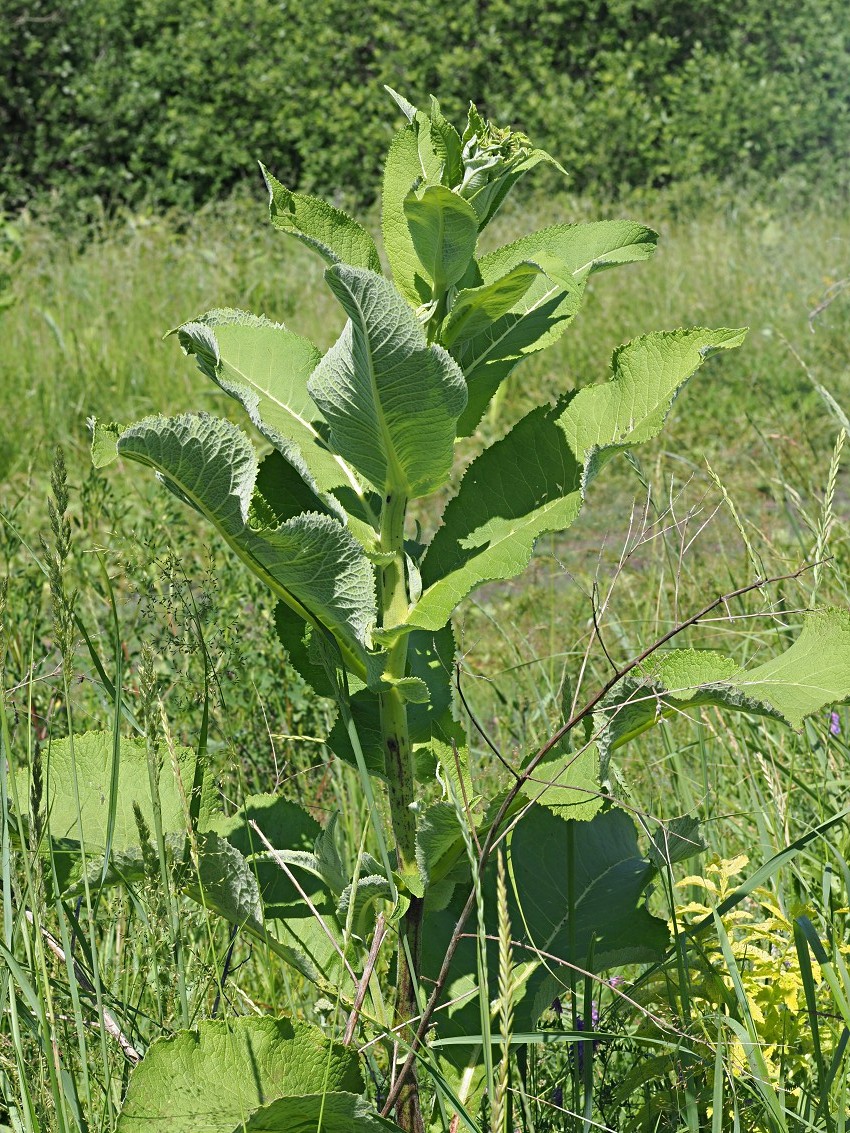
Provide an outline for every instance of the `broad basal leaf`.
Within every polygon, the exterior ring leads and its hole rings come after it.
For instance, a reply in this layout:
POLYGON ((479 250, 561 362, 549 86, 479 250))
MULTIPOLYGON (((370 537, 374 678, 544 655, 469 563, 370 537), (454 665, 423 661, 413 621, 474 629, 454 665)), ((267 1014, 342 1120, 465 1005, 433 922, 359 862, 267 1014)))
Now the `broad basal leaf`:
MULTIPOLYGON (((243 406, 255 426, 303 479, 301 510, 328 511, 344 519, 350 513, 352 530, 366 546, 374 539, 368 502, 354 472, 340 457, 332 453, 320 434, 322 416, 307 390, 307 381, 322 355, 311 342, 287 330, 283 325, 239 310, 217 309, 178 328, 179 341, 185 352, 196 357, 200 370, 243 406)), ((293 475, 287 488, 298 488, 293 475)))
POLYGON ((221 1021, 202 1021, 196 1030, 178 1032, 174 1037, 156 1040, 133 1073, 117 1126, 117 1133, 234 1133, 243 1129, 254 1112, 283 1097, 340 1092, 362 1094, 363 1084, 355 1052, 329 1040, 314 1026, 284 1018, 244 1017, 221 1021))
POLYGON ((544 229, 484 256, 477 264, 477 270, 463 279, 468 289, 460 292, 440 338, 463 368, 469 387, 469 402, 459 425, 460 436, 473 432, 492 396, 511 371, 527 356, 543 349, 558 340, 581 305, 587 276, 601 268, 648 258, 655 249, 657 235, 643 226, 625 221, 577 225, 559 225, 544 229), (485 323, 480 312, 474 322, 463 319, 467 306, 478 294, 491 300, 508 292, 519 270, 527 273, 531 264, 539 269, 509 309, 494 308, 491 320, 485 323))
POLYGON ((343 211, 318 198, 288 190, 261 164, 261 169, 270 193, 270 219, 275 227, 293 236, 307 246, 319 253, 328 264, 343 263, 381 273, 380 259, 373 239, 364 227, 343 211))
POLYGON ((124 431, 117 443, 118 454, 154 468, 175 493, 209 519, 236 553, 282 598, 303 617, 327 628, 339 641, 348 665, 365 672, 364 655, 377 611, 373 570, 362 548, 338 521, 327 515, 301 514, 277 526, 264 525, 274 513, 253 493, 258 470, 255 453, 244 434, 229 422, 201 414, 173 418, 151 417, 124 431))
POLYGON ((357 471, 383 493, 402 493, 410 498, 426 495, 444 485, 450 474, 457 420, 466 402, 466 386, 459 368, 441 347, 427 346, 421 326, 394 287, 386 280, 368 271, 338 266, 325 273, 329 284, 350 317, 339 340, 325 355, 307 385, 329 424, 331 444, 357 471))
POLYGON ((298 805, 278 795, 251 795, 233 816, 217 818, 205 838, 216 838, 231 854, 221 853, 206 866, 202 855, 201 879, 208 888, 218 875, 214 871, 223 871, 227 885, 213 887, 212 907, 233 922, 247 927, 323 991, 342 980, 353 994, 348 975, 343 974, 340 955, 345 943, 336 912, 336 902, 348 881, 331 846, 332 830, 325 830, 298 805), (246 909, 251 891, 261 907, 262 932, 256 932, 257 918, 235 919, 218 894, 223 890, 237 898, 246 909), (230 865, 230 859, 238 858, 242 866, 230 865))
MULTIPOLYGON (((541 807, 534 807, 517 826, 511 842, 511 863, 517 912, 512 915, 513 928, 527 941, 530 951, 523 954, 523 959, 533 958, 534 948, 594 971, 658 959, 669 941, 665 922, 651 915, 645 907, 645 894, 655 869, 639 852, 635 824, 628 814, 617 808, 597 815, 589 822, 565 821, 541 807)), ((523 1020, 532 1027, 543 1010, 570 981, 565 968, 548 975, 553 966, 550 959, 528 981, 516 1025, 522 1030, 523 1020)))
POLYGON ((465 272, 474 254, 478 233, 477 218, 471 204, 441 184, 409 193, 404 202, 404 212, 417 256, 431 285, 433 297, 442 296, 465 272))
POLYGON ((613 357, 613 380, 565 397, 554 406, 535 409, 469 466, 457 496, 446 507, 443 525, 437 532, 422 562, 423 595, 411 612, 408 624, 430 628, 442 625, 462 598, 482 582, 515 577, 528 564, 536 539, 544 533, 563 530, 576 520, 589 479, 612 452, 648 440, 659 432, 677 392, 713 350, 738 346, 745 332, 697 329, 649 335, 619 349, 613 357))
MULTIPOLYGON (((634 822, 619 809, 598 814, 589 822, 567 821, 533 805, 516 824, 510 843, 511 872, 514 884, 508 899, 515 960, 523 979, 515 1014, 516 1031, 533 1029, 541 1013, 570 981, 566 967, 569 962, 595 971, 659 958, 669 938, 665 922, 650 915, 645 906, 646 890, 655 872, 650 862, 640 856, 634 822)), ((444 1000, 452 1005, 436 1014, 438 1038, 481 1034, 477 993, 475 927, 471 925, 455 956, 444 1000)), ((427 911, 428 928, 423 941, 423 979, 434 979, 442 964, 448 942, 469 892, 468 883, 459 886, 446 909, 427 911)), ((497 939, 497 905, 495 895, 495 866, 491 861, 483 881, 488 936, 497 939)), ((491 989, 498 988, 498 954, 495 942, 487 949, 491 989)), ((461 1046, 443 1048, 447 1058, 465 1064, 470 1050, 461 1046)))
POLYGON ((806 718, 850 697, 850 615, 847 611, 827 608, 804 615, 800 636, 786 651, 760 664, 742 668, 732 659, 713 652, 693 650, 674 650, 656 654, 641 667, 641 675, 627 678, 613 690, 597 717, 601 725, 598 742, 603 760, 613 751, 665 718, 708 705, 777 718, 794 728, 800 728, 806 718))
MULTIPOLYGON (((105 851, 109 820, 113 754, 113 734, 94 731, 50 742, 42 754, 46 828, 52 839, 64 840, 67 851, 83 842, 88 856, 105 851)), ((119 852, 139 846, 139 834, 133 807, 137 804, 149 829, 154 829, 147 747, 145 739, 121 737, 117 770, 118 782, 111 843, 114 851, 119 852)), ((191 798, 196 768, 196 752, 180 746, 176 751, 176 769, 166 751, 154 759, 159 772, 157 781, 163 833, 186 832, 187 822, 183 800, 191 798), (175 778, 179 771, 183 790, 175 778)), ((29 815, 30 802, 29 775, 22 771, 17 776, 19 801, 24 814, 29 815)), ((205 809, 201 824, 210 817, 205 809)))

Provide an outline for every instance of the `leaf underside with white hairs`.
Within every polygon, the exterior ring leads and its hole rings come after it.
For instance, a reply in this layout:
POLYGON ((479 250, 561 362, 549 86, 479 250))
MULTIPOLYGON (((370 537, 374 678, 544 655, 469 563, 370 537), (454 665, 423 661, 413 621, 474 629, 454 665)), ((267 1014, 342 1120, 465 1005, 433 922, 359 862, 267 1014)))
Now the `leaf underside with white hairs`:
POLYGON ((308 383, 308 390, 327 420, 333 449, 382 493, 402 493, 409 499, 423 496, 445 485, 452 467, 457 420, 466 403, 466 388, 462 373, 446 351, 437 346, 427 346, 423 330, 410 309, 389 281, 367 271, 340 266, 327 271, 326 279, 350 318, 343 333, 319 364, 308 383))
POLYGON ((304 616, 329 630, 339 641, 347 662, 361 669, 376 616, 375 574, 362 548, 337 519, 325 514, 300 514, 277 526, 263 524, 273 516, 267 504, 255 494, 258 461, 246 436, 231 422, 201 414, 172 418, 150 417, 127 429, 118 439, 118 454, 154 468, 172 491, 211 521, 234 551, 282 598, 304 616))

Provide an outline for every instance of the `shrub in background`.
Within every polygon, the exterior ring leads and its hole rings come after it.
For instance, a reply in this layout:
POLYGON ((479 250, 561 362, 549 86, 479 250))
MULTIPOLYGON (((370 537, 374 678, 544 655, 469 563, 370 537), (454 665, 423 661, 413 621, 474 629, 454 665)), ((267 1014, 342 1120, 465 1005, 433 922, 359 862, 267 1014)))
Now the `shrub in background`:
POLYGON ((291 185, 365 200, 378 179, 377 155, 391 137, 382 112, 382 82, 419 95, 438 88, 447 114, 459 116, 471 91, 482 110, 557 149, 573 177, 573 188, 614 197, 631 188, 730 180, 737 187, 788 178, 820 193, 847 189, 841 159, 850 144, 850 76, 845 5, 839 0, 721 3, 704 7, 653 0, 552 0, 548 3, 461 0, 448 9, 413 0, 404 7, 380 0, 365 9, 349 0, 265 4, 257 0, 141 0, 72 0, 58 7, 43 0, 8 0, 0 35, 4 96, 0 109, 0 133, 8 140, 0 164, 0 201, 13 208, 52 191, 102 202, 190 206, 217 196, 254 174, 257 157, 271 161, 291 185))

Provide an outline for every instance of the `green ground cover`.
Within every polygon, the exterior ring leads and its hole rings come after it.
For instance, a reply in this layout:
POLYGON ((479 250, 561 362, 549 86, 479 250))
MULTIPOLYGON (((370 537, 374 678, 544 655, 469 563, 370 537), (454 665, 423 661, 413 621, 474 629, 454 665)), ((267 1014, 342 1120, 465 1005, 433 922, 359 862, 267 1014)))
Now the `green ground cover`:
MULTIPOLYGON (((327 347, 341 328, 318 262, 267 229, 261 201, 239 199, 184 217, 125 216, 84 241, 57 237, 45 221, 16 221, 9 307, 0 313, 0 501, 7 591, 3 619, 6 742, 23 763, 71 730, 109 727, 114 711, 107 685, 119 675, 139 716, 163 710, 174 742, 194 747, 210 703, 209 749, 227 805, 282 785, 324 823, 339 810, 338 842, 347 865, 369 839, 369 826, 351 771, 326 756, 332 710, 287 669, 264 593, 175 502, 141 477, 121 486, 89 468, 87 416, 128 422, 155 410, 230 409, 163 333, 215 305, 262 311, 327 347), (47 582, 36 564, 57 541, 45 507, 56 443, 63 445, 70 475, 68 578, 93 648, 78 640, 63 662, 47 582)), ((464 688, 473 717, 494 743, 517 758, 547 736, 573 698, 592 692, 611 669, 598 643, 585 658, 595 614, 607 652, 621 660, 718 593, 828 553, 828 564, 763 596, 756 592, 681 642, 753 659, 777 627, 783 634, 813 597, 847 607, 848 480, 834 456, 842 405, 850 413, 850 293, 839 290, 850 271, 850 214, 817 209, 789 214, 742 202, 681 216, 658 200, 626 211, 661 231, 661 247, 653 261, 597 277, 571 334, 511 378, 506 397, 469 443, 469 455, 551 391, 604 378, 613 345, 652 329, 691 324, 752 327, 745 347, 715 362, 684 393, 663 437, 614 469, 609 489, 564 538, 545 538, 525 578, 483 590, 458 621, 464 688), (839 408, 828 406, 812 378, 832 392, 839 408)), ((626 999, 611 986, 586 992, 579 1015, 595 1001, 607 1040, 590 1052, 593 1112, 571 1118, 585 1075, 572 1046, 536 1040, 520 1050, 513 1122, 522 1130, 611 1129, 843 1129, 847 1107, 844 1063, 850 987, 843 958, 850 891, 846 824, 803 845, 800 839, 846 807, 849 718, 844 709, 793 734, 751 717, 728 719, 707 709, 670 722, 630 752, 623 770, 635 815, 666 820, 698 814, 707 851, 673 869, 652 900, 659 914, 693 919, 788 846, 795 847, 703 945, 651 972, 630 971, 626 999)), ((328 1000, 315 1001, 286 967, 187 902, 174 912, 150 869, 143 882, 105 897, 94 930, 83 912, 76 954, 84 971, 99 973, 99 1001, 38 928, 45 927, 67 956, 79 909, 53 903, 45 879, 4 841, 4 947, 15 937, 18 969, 6 965, 0 990, 0 1122, 17 1129, 64 1128, 111 1129, 131 1063, 99 1024, 96 1003, 105 1003, 138 1049, 190 1019, 286 1010, 340 1033, 346 1017, 328 1000), (40 996, 71 1078, 56 1085, 26 988, 40 996), (63 1118, 55 1105, 56 1090, 68 1099, 63 1118)), ((598 217, 591 203, 563 198, 498 217, 490 237, 494 246, 543 223, 598 217)), ((488 746, 469 723, 477 773, 499 780, 488 746)), ((570 1008, 543 1017, 547 1033, 570 1029, 570 1008)), ((387 1067, 374 1055, 375 1088, 387 1067)))

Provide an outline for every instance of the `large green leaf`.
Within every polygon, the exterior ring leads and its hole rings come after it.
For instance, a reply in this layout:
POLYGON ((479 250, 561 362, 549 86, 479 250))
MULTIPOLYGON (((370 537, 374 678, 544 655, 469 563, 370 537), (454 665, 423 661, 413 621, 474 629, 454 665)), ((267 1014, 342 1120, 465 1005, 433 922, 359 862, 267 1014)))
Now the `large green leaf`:
POLYGON ((474 254, 478 235, 478 225, 475 212, 468 202, 442 185, 427 186, 422 192, 411 192, 404 201, 404 211, 410 233, 418 258, 432 286, 434 296, 440 296, 464 274, 474 254))
POLYGON ((338 1092, 361 1094, 363 1087, 356 1053, 326 1039, 316 1027, 286 1018, 243 1017, 224 1021, 203 1021, 196 1030, 179 1032, 173 1037, 156 1040, 132 1075, 117 1126, 118 1133, 236 1133, 244 1128, 252 1113, 282 1097, 338 1092))
POLYGON ((617 349, 612 358, 613 379, 605 385, 583 388, 566 408, 561 425, 577 458, 585 465, 585 484, 589 483, 599 469, 614 453, 644 442, 657 435, 682 385, 707 359, 719 351, 737 348, 746 336, 747 330, 693 328, 642 336, 617 349))
MULTIPOLYGON (((666 947, 669 932, 664 921, 651 915, 645 907, 645 894, 655 872, 651 862, 640 855, 634 821, 622 810, 614 809, 596 815, 590 822, 566 821, 543 808, 535 806, 514 830, 510 850, 515 907, 512 917, 512 928, 528 946, 521 959, 534 959, 535 949, 597 972, 614 967, 657 959, 666 947)), ((567 971, 554 969, 550 958, 530 977, 517 1018, 518 1029, 534 1025, 541 1012, 569 982, 567 971)))
POLYGON ((440 338, 444 346, 451 348, 457 341, 466 344, 474 341, 480 335, 488 333, 496 322, 511 312, 526 295, 533 282, 543 273, 539 265, 529 262, 522 262, 489 284, 464 289, 459 292, 443 325, 440 338))
POLYGON ((742 331, 696 329, 647 335, 614 353, 612 381, 566 396, 554 406, 535 409, 469 466, 457 496, 446 507, 443 526, 437 531, 422 563, 423 596, 411 612, 408 624, 432 629, 444 624, 457 604, 482 582, 516 577, 528 564, 537 537, 569 527, 578 515, 589 479, 611 453, 654 437, 660 430, 678 391, 711 352, 740 345, 742 331))
POLYGON ((347 664, 365 672, 364 656, 377 612, 373 570, 362 548, 337 520, 325 514, 300 514, 276 526, 273 510, 254 494, 258 466, 254 450, 244 434, 229 422, 202 414, 172 418, 150 417, 122 432, 117 443, 118 454, 156 469, 169 488, 212 522, 229 545, 276 593, 305 618, 328 629, 340 643, 347 664))
POLYGON ((787 650, 760 664, 742 668, 733 659, 714 652, 686 649, 657 653, 641 667, 640 675, 628 677, 613 690, 596 716, 600 726, 598 743, 604 761, 608 754, 665 718, 707 705, 777 718, 794 728, 800 728, 806 718, 833 704, 850 699, 850 612, 827 608, 804 614, 800 636, 787 650))
POLYGON ((477 262, 482 283, 490 283, 523 261, 539 262, 545 256, 553 273, 562 278, 571 278, 578 283, 582 282, 592 273, 615 266, 648 259, 656 249, 658 235, 651 229, 632 221, 618 220, 573 224, 553 225, 524 236, 485 255, 477 262))
MULTIPOLYGON (((567 821, 534 804, 516 824, 510 843, 510 862, 514 886, 508 898, 512 938, 518 943, 513 956, 524 977, 514 1015, 516 1030, 534 1029, 540 1014, 569 981, 564 965, 572 963, 594 971, 657 959, 665 948, 669 936, 664 922, 650 915, 645 906, 646 891, 655 869, 639 852, 635 827, 631 818, 619 809, 597 814, 591 821, 567 821)), ((459 944, 445 992, 447 1007, 436 1016, 439 1038, 481 1034, 477 988, 475 926, 466 926, 472 936, 459 944)), ((423 979, 434 979, 443 962, 449 940, 468 893, 468 884, 459 886, 446 909, 432 909, 426 900, 427 929, 423 938, 423 979)), ((487 933, 494 940, 498 938, 494 863, 490 863, 483 882, 487 933)), ((440 834, 431 848, 435 864, 449 851, 449 822, 447 813, 439 819, 440 834)), ((498 957, 495 942, 487 949, 491 989, 498 986, 498 957)), ((470 1049, 461 1045, 444 1048, 448 1059, 464 1064, 470 1049)))
POLYGON ((444 329, 443 340, 463 369, 469 386, 469 401, 458 427, 460 436, 472 433, 499 385, 524 358, 547 347, 558 340, 581 305, 586 280, 591 273, 614 265, 646 259, 654 252, 658 235, 649 229, 627 220, 578 225, 557 225, 539 231, 485 255, 477 264, 477 271, 466 280, 468 290, 461 291, 444 329), (539 270, 509 309, 494 308, 491 320, 461 321, 468 304, 478 295, 490 298, 507 292, 520 268, 527 273, 531 264, 539 270))
POLYGON ((329 424, 331 444, 346 460, 381 492, 404 493, 409 499, 426 495, 444 485, 451 471, 456 423, 466 403, 466 386, 461 372, 443 348, 426 345, 424 332, 404 300, 387 280, 368 271, 339 266, 328 270, 325 277, 350 318, 336 344, 325 355, 307 385, 329 424))
POLYGON ((270 193, 270 218, 273 225, 319 253, 328 264, 344 263, 381 273, 380 259, 373 239, 364 227, 343 211, 318 198, 288 190, 261 164, 261 169, 270 193))
POLYGON ((178 328, 179 341, 187 354, 196 356, 200 370, 243 406, 254 425, 297 472, 304 483, 301 488, 294 473, 288 478, 287 489, 290 495, 298 495, 301 510, 321 511, 326 510, 351 523, 355 535, 367 545, 373 537, 367 500, 353 470, 338 456, 331 452, 320 434, 322 416, 307 390, 307 381, 322 355, 311 342, 264 318, 236 310, 218 308, 178 328))
MULTIPOLYGON (((46 829, 52 839, 65 842, 65 849, 77 855, 82 841, 89 856, 104 852, 107 843, 113 761, 113 734, 107 731, 92 731, 69 738, 52 741, 43 753, 44 809, 46 813, 46 829)), ((154 825, 146 740, 137 737, 121 737, 117 769, 118 779, 111 845, 116 853, 139 846, 139 835, 134 810, 136 804, 150 830, 154 825)), ((186 832, 187 823, 183 799, 191 797, 196 769, 196 752, 179 746, 175 751, 177 768, 166 753, 160 750, 158 784, 163 833, 186 832), (180 775, 182 791, 176 780, 177 770, 180 775)), ((28 815, 30 808, 29 774, 21 770, 16 776, 22 813, 28 815)), ((202 824, 207 818, 206 811, 201 818, 202 824)))

